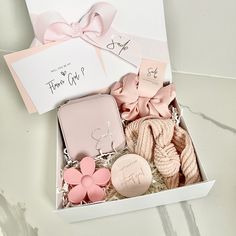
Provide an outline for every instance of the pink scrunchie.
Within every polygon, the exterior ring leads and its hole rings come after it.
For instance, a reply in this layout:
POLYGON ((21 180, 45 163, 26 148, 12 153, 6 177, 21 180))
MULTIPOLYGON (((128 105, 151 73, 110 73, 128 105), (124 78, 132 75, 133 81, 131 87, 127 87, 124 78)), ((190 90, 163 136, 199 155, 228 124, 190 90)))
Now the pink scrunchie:
POLYGON ((113 95, 116 100, 121 113, 122 118, 129 121, 132 121, 138 118, 147 116, 151 115, 162 118, 170 118, 171 114, 168 106, 171 102, 176 96, 175 88, 173 84, 163 87, 158 90, 154 96, 150 97, 143 97, 140 93, 141 89, 138 89, 139 81, 137 75, 133 73, 129 73, 123 77, 121 81, 114 84, 111 89, 111 95, 113 95))

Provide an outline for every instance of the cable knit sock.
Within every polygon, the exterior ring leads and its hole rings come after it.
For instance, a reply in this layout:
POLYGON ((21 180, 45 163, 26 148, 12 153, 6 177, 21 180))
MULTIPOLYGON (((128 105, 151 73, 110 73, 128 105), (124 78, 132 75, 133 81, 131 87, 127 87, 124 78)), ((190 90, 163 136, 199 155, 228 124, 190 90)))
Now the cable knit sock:
POLYGON ((151 129, 145 123, 149 118, 152 122, 153 121, 152 117, 144 117, 130 123, 127 127, 125 131, 126 133, 127 146, 128 146, 130 152, 133 152, 138 154, 145 158, 147 161, 151 161, 152 157, 152 153, 154 148, 154 142, 151 129))
POLYGON ((180 154, 181 169, 183 174, 185 177, 185 185, 195 183, 201 181, 201 179, 194 150, 191 140, 189 136, 185 130, 178 126, 175 126, 174 135, 172 141, 174 144, 177 150, 180 154))
POLYGON ((144 157, 146 160, 154 162, 158 170, 163 176, 165 179, 166 184, 168 188, 174 188, 179 186, 180 170, 181 170, 185 178, 185 184, 192 184, 201 180, 196 158, 190 137, 186 131, 180 127, 175 125, 171 119, 158 119, 155 117, 145 117, 130 123, 125 130, 126 134, 127 144, 130 152, 136 153, 144 157))

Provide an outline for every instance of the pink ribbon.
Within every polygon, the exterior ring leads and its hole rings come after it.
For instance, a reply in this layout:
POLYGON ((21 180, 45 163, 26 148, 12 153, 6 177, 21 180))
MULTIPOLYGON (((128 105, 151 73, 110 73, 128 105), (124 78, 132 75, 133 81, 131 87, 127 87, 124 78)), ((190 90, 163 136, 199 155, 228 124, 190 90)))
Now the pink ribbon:
POLYGON ((123 78, 120 82, 116 82, 111 89, 111 93, 115 98, 117 102, 119 108, 122 114, 121 115, 123 119, 130 121, 134 120, 141 117, 152 115, 163 118, 170 118, 171 114, 168 107, 171 102, 176 96, 175 88, 173 84, 160 88, 154 95, 150 94, 149 98, 146 94, 144 98, 142 91, 146 88, 139 87, 139 82, 138 77, 135 73, 130 73, 123 77, 123 78))
POLYGON ((109 51, 115 54, 134 65, 139 66, 141 57, 139 51, 138 45, 134 42, 130 36, 126 35, 115 30, 111 26, 113 21, 116 14, 116 9, 111 5, 104 2, 100 2, 93 5, 89 11, 78 21, 70 24, 57 12, 45 12, 36 17, 34 27, 35 34, 37 39, 43 44, 53 42, 66 40, 79 37, 91 44, 95 46, 109 51))

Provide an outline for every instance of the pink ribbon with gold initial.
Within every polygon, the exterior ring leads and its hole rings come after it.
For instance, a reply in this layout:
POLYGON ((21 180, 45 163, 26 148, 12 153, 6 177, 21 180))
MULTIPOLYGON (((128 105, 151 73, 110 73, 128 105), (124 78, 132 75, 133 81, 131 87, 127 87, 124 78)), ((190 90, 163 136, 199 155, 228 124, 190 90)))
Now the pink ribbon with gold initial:
POLYGON ((139 66, 141 57, 137 43, 135 43, 131 37, 125 34, 121 33, 117 31, 111 27, 113 20, 116 14, 116 9, 111 5, 104 2, 100 2, 93 5, 89 11, 77 22, 68 24, 65 19, 57 12, 45 12, 37 16, 35 20, 34 29, 36 37, 42 45, 51 42, 62 41, 70 39, 79 37, 84 40, 93 45, 102 49, 107 50, 115 54, 137 67, 139 66))

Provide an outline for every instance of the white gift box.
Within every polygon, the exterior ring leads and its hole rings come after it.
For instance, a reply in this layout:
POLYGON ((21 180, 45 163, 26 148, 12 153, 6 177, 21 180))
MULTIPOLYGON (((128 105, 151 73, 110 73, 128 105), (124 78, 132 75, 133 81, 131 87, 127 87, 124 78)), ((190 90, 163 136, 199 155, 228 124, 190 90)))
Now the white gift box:
MULTIPOLYGON (((195 151, 202 179, 201 182, 173 189, 164 190, 159 192, 135 197, 93 204, 83 205, 67 208, 62 208, 62 193, 56 191, 56 208, 55 213, 57 214, 70 223, 81 221, 112 215, 120 214, 128 212, 140 210, 173 203, 199 198, 206 196, 209 192, 214 184, 215 180, 209 180, 200 159, 197 154, 196 149, 195 151)), ((65 164, 63 149, 64 149, 62 138, 60 131, 59 124, 57 127, 57 156, 56 179, 56 190, 61 189, 62 183, 61 175, 61 171, 65 164)), ((181 118, 181 127, 187 130, 186 124, 184 122, 183 118, 181 118)), ((175 107, 180 111, 177 103, 175 100, 175 107)))
MULTIPOLYGON (((202 182, 190 185, 162 191, 157 193, 150 194, 124 199, 84 205, 80 205, 68 208, 62 208, 62 192, 56 191, 56 199, 55 212, 70 223, 80 221, 117 214, 149 208, 181 201, 202 197, 207 195, 214 183, 214 180, 209 181, 201 163, 201 159, 197 156, 198 163, 202 178, 202 182)), ((155 40, 167 42, 163 4, 162 0, 137 1, 133 0, 128 1, 124 0, 119 1, 109 0, 108 2, 117 8, 118 13, 113 23, 114 28, 122 32, 132 35, 137 36, 137 41, 146 49, 142 51, 142 56, 155 59, 155 54, 159 53, 155 46, 155 40), (151 38, 149 41, 140 37, 151 38)), ((47 11, 55 11, 60 12, 65 19, 69 22, 77 21, 97 0, 62 0, 59 2, 55 0, 26 0, 33 25, 34 27, 34 20, 32 16, 47 11)), ((121 76, 130 71, 137 72, 135 69, 110 53, 102 50, 101 53, 108 77, 112 78, 111 81, 119 80, 121 76)), ((62 185, 61 171, 65 165, 64 161, 64 148, 59 125, 57 127, 57 152, 56 183, 55 190, 61 189, 62 185)), ((168 62, 165 77, 165 82, 172 82, 170 62, 168 62)), ((186 131, 187 128, 182 118, 181 125, 186 131)), ((179 109, 177 102, 175 100, 175 106, 179 109)))

